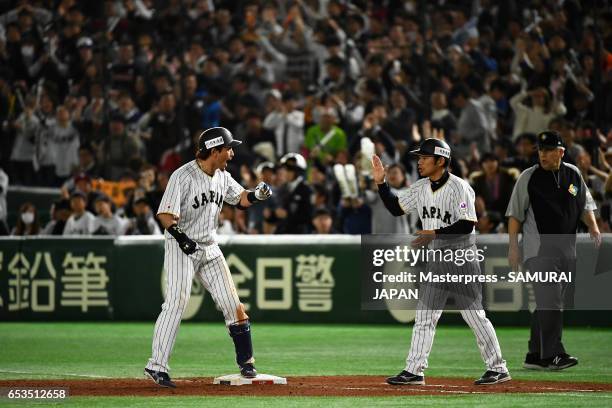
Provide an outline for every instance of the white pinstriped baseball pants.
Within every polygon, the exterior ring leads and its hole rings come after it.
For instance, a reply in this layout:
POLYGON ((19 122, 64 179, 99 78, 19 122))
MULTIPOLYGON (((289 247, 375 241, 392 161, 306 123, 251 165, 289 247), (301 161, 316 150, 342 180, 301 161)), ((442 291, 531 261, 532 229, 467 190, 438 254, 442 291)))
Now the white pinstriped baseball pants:
POLYGON ((238 322, 237 313, 240 302, 227 264, 224 257, 217 248, 205 247, 189 257, 183 253, 174 239, 165 239, 165 250, 164 267, 167 272, 166 285, 166 298, 155 325, 152 347, 152 355, 147 364, 146 368, 157 371, 169 372, 170 368, 168 362, 171 353, 174 346, 183 313, 189 301, 194 273, 196 278, 211 295, 216 305, 223 313, 226 325, 238 322), (211 259, 211 253, 220 255, 211 259))
MULTIPOLYGON (((428 358, 432 348, 436 327, 450 293, 456 294, 460 311, 463 318, 474 333, 481 356, 488 370, 503 373, 508 373, 506 362, 502 357, 500 346, 494 327, 487 317, 482 306, 481 284, 468 285, 460 284, 448 285, 444 288, 428 284, 421 287, 421 292, 414 323, 410 350, 407 357, 405 370, 416 375, 423 375, 424 371, 428 366, 428 358)), ((449 265, 441 265, 442 273, 453 272, 449 265)), ((474 268, 473 273, 480 273, 479 267, 474 265, 466 265, 466 268, 474 268)))

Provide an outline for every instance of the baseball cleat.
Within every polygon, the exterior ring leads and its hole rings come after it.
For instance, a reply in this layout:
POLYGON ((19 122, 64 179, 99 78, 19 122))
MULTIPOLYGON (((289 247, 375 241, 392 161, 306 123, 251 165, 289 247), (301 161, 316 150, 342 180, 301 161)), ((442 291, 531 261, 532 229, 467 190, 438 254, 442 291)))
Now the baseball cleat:
POLYGON ((243 364, 240 368, 240 373, 243 377, 248 378, 254 378, 257 376, 257 372, 253 364, 251 363, 245 363, 247 364, 243 364))
POLYGON ((549 360, 547 358, 548 365, 548 369, 554 371, 562 370, 576 365, 578 364, 578 359, 567 354, 560 354, 549 360))
POLYGON ((548 370, 548 365, 540 359, 540 355, 537 353, 527 353, 523 365, 524 369, 539 370, 548 370))
POLYGON ((172 382, 167 372, 156 371, 145 368, 144 371, 144 375, 153 380, 157 384, 163 387, 172 388, 176 388, 175 382, 172 382))
POLYGON ((424 376, 419 376, 404 370, 395 376, 389 377, 386 380, 387 383, 393 385, 425 385, 424 376))
POLYGON ((482 376, 482 377, 474 382, 475 385, 492 385, 501 383, 506 382, 511 380, 509 373, 500 373, 492 371, 486 371, 482 376))

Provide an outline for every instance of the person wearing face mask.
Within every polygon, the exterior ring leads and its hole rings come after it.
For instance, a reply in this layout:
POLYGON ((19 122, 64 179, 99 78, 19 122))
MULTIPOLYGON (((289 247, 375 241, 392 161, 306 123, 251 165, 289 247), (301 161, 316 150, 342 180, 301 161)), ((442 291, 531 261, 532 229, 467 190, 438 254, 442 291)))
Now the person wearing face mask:
POLYGON ((19 217, 16 226, 12 229, 11 235, 16 236, 29 236, 38 235, 40 231, 40 225, 37 214, 36 208, 31 202, 25 202, 20 208, 19 213, 19 217))

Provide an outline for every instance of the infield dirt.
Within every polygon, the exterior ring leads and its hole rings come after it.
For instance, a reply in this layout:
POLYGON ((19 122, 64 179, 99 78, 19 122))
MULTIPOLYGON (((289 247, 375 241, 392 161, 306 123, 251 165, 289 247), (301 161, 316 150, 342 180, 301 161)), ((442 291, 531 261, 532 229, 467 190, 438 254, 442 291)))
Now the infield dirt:
POLYGON ((143 396, 170 395, 235 396, 243 395, 266 396, 360 396, 443 395, 485 393, 511 393, 612 392, 612 383, 513 380, 502 384, 486 386, 477 386, 469 379, 427 377, 425 386, 391 386, 385 383, 385 378, 378 376, 306 376, 287 378, 288 385, 258 385, 238 386, 212 385, 213 378, 176 378, 177 389, 172 389, 159 387, 150 380, 144 379, 46 380, 0 380, 0 387, 68 387, 70 396, 143 396))

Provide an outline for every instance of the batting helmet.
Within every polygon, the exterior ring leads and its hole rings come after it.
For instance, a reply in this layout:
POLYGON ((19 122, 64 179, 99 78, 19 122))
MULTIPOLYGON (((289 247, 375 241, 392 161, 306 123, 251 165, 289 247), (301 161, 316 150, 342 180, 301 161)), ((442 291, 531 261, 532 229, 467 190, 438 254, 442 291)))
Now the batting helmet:
POLYGON ((451 157, 451 150, 449 146, 445 141, 433 138, 428 138, 422 142, 419 148, 410 152, 410 153, 421 156, 435 156, 447 158, 447 162, 449 162, 451 157))
POLYGON ((214 127, 206 130, 200 134, 198 142, 198 151, 203 152, 212 148, 220 146, 227 147, 235 147, 241 144, 242 142, 234 139, 232 133, 227 129, 223 127, 214 127))

